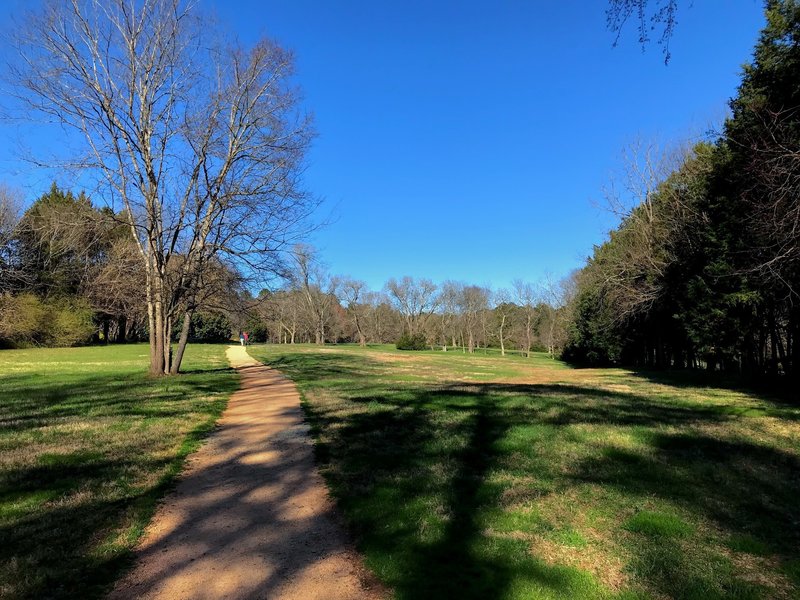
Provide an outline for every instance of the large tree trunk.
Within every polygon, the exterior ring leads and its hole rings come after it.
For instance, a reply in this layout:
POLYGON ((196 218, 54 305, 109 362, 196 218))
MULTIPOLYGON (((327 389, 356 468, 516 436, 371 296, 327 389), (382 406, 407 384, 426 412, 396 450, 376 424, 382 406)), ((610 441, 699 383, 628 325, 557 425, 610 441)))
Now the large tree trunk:
POLYGON ((161 321, 156 315, 156 303, 150 298, 148 298, 148 335, 150 351, 150 374, 154 376, 163 374, 163 338, 161 334, 161 321))
MULTIPOLYGON (((168 372, 168 363, 165 363, 165 335, 163 301, 163 283, 155 272, 148 274, 148 307, 150 354, 151 361, 150 374, 154 376, 161 376, 168 372)), ((156 265, 149 265, 154 270, 156 265)))
POLYGON ((170 369, 170 374, 175 375, 179 373, 180 368, 188 340, 190 329, 192 311, 186 311, 184 315, 180 336, 176 350, 172 359, 172 363, 170 369))
POLYGON ((170 367, 172 352, 171 342, 172 330, 172 324, 166 312, 163 316, 164 344, 164 362, 163 373, 168 374, 171 372, 170 367))

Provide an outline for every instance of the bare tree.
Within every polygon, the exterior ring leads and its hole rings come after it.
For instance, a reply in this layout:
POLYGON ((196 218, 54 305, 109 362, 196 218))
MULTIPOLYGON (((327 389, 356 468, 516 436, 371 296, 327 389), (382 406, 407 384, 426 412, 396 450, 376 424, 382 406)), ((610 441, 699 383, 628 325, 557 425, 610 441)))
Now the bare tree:
MULTIPOLYGON (((116 241, 107 250, 107 259, 94 269, 84 288, 84 292, 95 309, 117 320, 117 341, 125 341, 130 326, 144 320, 146 301, 144 288, 145 280, 144 268, 133 242, 128 236, 116 241)), ((105 339, 108 340, 108 324, 106 319, 105 324, 105 339)))
POLYGON ((314 251, 310 246, 299 244, 293 250, 294 271, 291 276, 294 287, 302 293, 313 328, 315 343, 322 345, 326 339, 326 328, 332 316, 333 306, 337 300, 336 295, 338 284, 338 279, 330 276, 323 267, 319 264, 314 251))
POLYGON ((300 331, 301 315, 305 306, 305 301, 300 290, 284 289, 273 292, 267 291, 262 292, 257 301, 255 311, 259 318, 268 325, 273 340, 277 343, 294 344, 300 331))
POLYGON ((367 340, 365 329, 365 324, 369 308, 369 305, 365 303, 365 297, 368 292, 365 282, 347 277, 340 279, 339 292, 348 314, 351 319, 356 331, 359 341, 360 346, 366 346, 367 340))
POLYGON ((399 315, 391 306, 389 298, 383 292, 368 292, 364 294, 364 303, 367 308, 367 316, 365 323, 366 337, 380 343, 386 343, 397 339, 401 332, 402 326, 399 315))
POLYGON ((540 285, 540 297, 542 301, 540 305, 542 313, 539 326, 541 339, 553 359, 563 348, 567 338, 568 306, 576 292, 576 275, 572 274, 560 280, 556 280, 551 274, 547 273, 540 285))
POLYGON ((507 289, 501 289, 494 293, 494 301, 495 307, 493 311, 495 315, 501 351, 501 355, 505 357, 505 343, 506 337, 505 333, 514 313, 515 305, 512 304, 512 295, 507 289))
POLYGON ((423 279, 416 280, 408 275, 399 280, 392 278, 387 282, 386 289, 396 308, 403 315, 407 332, 412 336, 420 332, 428 319, 436 309, 439 300, 436 295, 437 287, 431 280, 423 279))
POLYGON ((33 109, 78 132, 85 143, 86 155, 77 166, 88 169, 107 185, 109 202, 121 202, 122 214, 144 265, 152 374, 178 373, 192 312, 198 307, 198 292, 204 270, 217 259, 250 273, 276 267, 277 253, 311 206, 298 184, 298 176, 311 133, 308 120, 298 112, 296 94, 288 82, 292 74, 292 55, 267 39, 248 49, 213 39, 214 28, 194 13, 195 3, 178 0, 74 0, 70 2, 50 1, 17 32, 20 63, 12 71, 28 109, 33 109), (174 356, 170 351, 172 323, 183 315, 182 335, 174 356))
POLYGON ((684 144, 671 147, 637 139, 623 151, 624 169, 620 185, 613 181, 605 191, 607 209, 621 219, 621 225, 614 235, 625 240, 618 245, 615 253, 605 253, 597 264, 596 275, 601 279, 597 283, 610 292, 607 302, 614 306, 614 318, 620 322, 648 310, 664 294, 665 274, 674 257, 672 240, 676 240, 683 226, 689 219, 702 220, 703 216, 695 214, 687 186, 680 179, 689 177, 699 169, 710 169, 708 161, 694 160, 697 152, 684 144))
POLYGON ((512 283, 514 298, 516 304, 521 308, 522 314, 522 320, 521 325, 523 333, 522 345, 525 356, 529 358, 534 339, 536 319, 536 306, 538 299, 538 294, 535 288, 532 284, 516 279, 512 283))
POLYGON ((459 300, 467 341, 466 348, 469 353, 474 353, 476 345, 478 331, 481 323, 481 316, 488 308, 490 293, 488 289, 481 287, 472 285, 462 286, 462 288, 459 300))

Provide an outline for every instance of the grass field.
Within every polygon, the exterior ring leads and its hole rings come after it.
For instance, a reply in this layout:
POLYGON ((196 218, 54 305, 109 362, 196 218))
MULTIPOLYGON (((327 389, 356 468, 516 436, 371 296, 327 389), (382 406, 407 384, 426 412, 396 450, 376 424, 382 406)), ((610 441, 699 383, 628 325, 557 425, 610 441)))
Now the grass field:
POLYGON ((0 598, 98 598, 124 566, 159 497, 164 494, 185 457, 212 426, 239 380, 227 364, 224 346, 189 346, 184 366, 187 373, 176 378, 151 379, 145 374, 149 365, 147 345, 0 351, 0 598))
POLYGON ((251 354, 280 369, 299 384, 316 439, 318 459, 370 568, 401 598, 800 598, 800 408, 741 391, 696 385, 687 380, 670 381, 618 369, 572 369, 541 354, 530 359, 434 352, 405 353, 379 348, 255 346, 251 354))

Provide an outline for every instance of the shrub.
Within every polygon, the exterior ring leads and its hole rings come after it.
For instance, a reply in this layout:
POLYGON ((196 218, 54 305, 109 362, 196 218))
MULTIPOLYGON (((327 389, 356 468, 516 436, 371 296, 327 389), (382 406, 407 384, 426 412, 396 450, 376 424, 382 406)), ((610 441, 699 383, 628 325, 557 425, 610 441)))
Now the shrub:
POLYGON ((30 344, 35 343, 36 335, 45 318, 45 309, 40 299, 32 293, 25 293, 14 296, 7 293, 0 296, 0 338, 5 346, 15 346, 21 344, 30 344))
POLYGON ((75 298, 65 298, 48 302, 48 322, 45 328, 47 339, 46 344, 54 346, 72 346, 87 342, 92 335, 95 329, 93 321, 93 311, 86 300, 75 298))
POLYGON ((251 320, 247 322, 244 330, 248 332, 250 342, 255 342, 262 343, 267 341, 269 333, 267 326, 263 321, 257 320, 251 320))
POLYGON ((5 294, 0 297, 0 343, 4 346, 27 346, 32 345, 55 346, 70 346, 87 342, 95 329, 92 318, 94 312, 84 299, 66 297, 44 300, 31 293, 23 293, 17 295, 5 294))
POLYGON ((193 342, 205 342, 209 343, 230 341, 231 337, 231 324, 228 318, 224 315, 212 313, 198 312, 192 316, 189 336, 189 340, 193 342))
POLYGON ((396 341, 396 346, 398 350, 409 350, 416 351, 425 350, 427 347, 426 336, 419 334, 412 335, 404 334, 396 341))

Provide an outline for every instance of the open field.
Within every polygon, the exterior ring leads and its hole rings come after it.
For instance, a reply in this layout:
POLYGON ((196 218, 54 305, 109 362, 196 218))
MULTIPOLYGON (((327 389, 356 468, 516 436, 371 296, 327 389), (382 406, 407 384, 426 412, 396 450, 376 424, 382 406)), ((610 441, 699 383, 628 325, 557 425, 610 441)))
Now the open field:
POLYGON ((183 458, 194 449, 224 408, 229 393, 237 387, 238 376, 226 365, 225 346, 190 345, 184 366, 187 373, 176 378, 148 379, 148 349, 145 344, 105 347, 0 351, 0 562, 0 598, 97 598, 124 566, 156 503, 180 468, 183 458))
POLYGON ((250 354, 278 368, 298 383, 316 436, 318 459, 370 568, 402 598, 791 598, 800 596, 800 408, 741 391, 675 382, 618 369, 573 369, 539 354, 531 359, 434 352, 402 353, 387 348, 254 346, 250 354))

